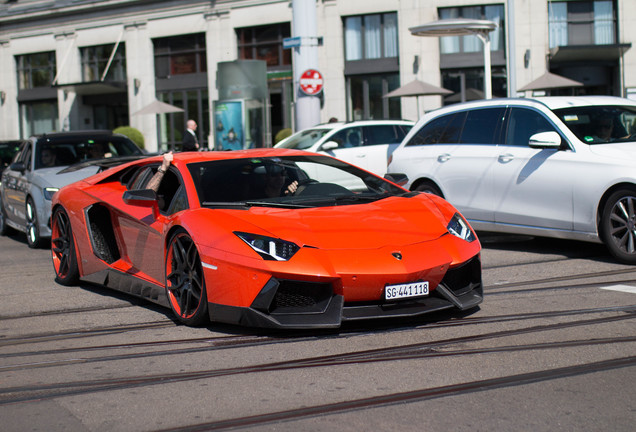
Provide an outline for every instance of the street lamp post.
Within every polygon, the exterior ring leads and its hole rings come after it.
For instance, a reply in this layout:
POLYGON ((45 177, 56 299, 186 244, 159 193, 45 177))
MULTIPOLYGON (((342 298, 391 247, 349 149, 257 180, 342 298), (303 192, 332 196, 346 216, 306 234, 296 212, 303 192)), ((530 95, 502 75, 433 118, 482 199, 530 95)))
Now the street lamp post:
POLYGON ((490 46, 490 40, 489 33, 497 28, 497 23, 487 20, 461 19, 445 19, 436 21, 409 29, 411 33, 416 36, 438 37, 449 36, 476 35, 483 44, 484 70, 484 93, 486 99, 492 99, 492 93, 491 63, 490 46))

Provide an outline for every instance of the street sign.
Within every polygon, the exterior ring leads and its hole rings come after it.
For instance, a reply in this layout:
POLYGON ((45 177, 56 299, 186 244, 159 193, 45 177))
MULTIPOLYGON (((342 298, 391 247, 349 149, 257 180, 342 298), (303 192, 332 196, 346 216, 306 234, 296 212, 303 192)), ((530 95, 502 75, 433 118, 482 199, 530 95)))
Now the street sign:
POLYGON ((296 37, 283 38, 283 49, 287 49, 301 46, 301 38, 302 37, 298 36, 296 37))
POLYGON ((300 87, 301 91, 307 95, 311 96, 319 94, 322 90, 324 82, 323 78, 321 74, 318 70, 312 69, 307 69, 301 76, 299 82, 300 87))

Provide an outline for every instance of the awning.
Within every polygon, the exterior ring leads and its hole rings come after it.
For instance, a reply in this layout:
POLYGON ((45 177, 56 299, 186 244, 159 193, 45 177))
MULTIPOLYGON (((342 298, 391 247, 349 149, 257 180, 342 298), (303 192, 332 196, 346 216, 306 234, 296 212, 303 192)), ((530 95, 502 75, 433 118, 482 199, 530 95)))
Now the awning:
POLYGON ((571 45, 552 48, 549 55, 551 64, 567 62, 573 62, 582 61, 586 62, 595 61, 615 61, 621 58, 627 50, 631 49, 631 43, 626 43, 622 44, 602 45, 571 45))
POLYGON ((126 82, 112 81, 94 81, 91 82, 65 83, 67 84, 58 83, 53 86, 65 90, 71 91, 79 95, 97 95, 121 93, 126 93, 127 89, 126 86, 126 82))
POLYGON ((583 83, 555 74, 548 72, 519 89, 519 91, 536 90, 546 90, 558 88, 578 87, 583 86, 583 83))

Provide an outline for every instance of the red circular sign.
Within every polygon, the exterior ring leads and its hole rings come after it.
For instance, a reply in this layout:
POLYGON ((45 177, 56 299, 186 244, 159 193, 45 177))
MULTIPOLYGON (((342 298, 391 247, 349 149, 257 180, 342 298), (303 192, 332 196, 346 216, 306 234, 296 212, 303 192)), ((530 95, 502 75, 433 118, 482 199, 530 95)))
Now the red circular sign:
POLYGON ((307 69, 301 76, 299 81, 300 89, 307 95, 315 95, 321 92, 323 87, 323 78, 320 72, 314 69, 307 69))

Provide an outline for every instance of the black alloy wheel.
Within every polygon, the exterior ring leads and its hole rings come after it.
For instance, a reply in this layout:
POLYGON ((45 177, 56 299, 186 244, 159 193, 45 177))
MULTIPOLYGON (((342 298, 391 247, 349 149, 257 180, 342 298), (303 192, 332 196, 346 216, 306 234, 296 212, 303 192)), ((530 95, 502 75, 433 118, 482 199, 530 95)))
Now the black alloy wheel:
POLYGON ((52 231, 51 248, 53 265, 56 275, 55 281, 66 286, 75 285, 79 279, 79 272, 75 248, 70 220, 64 208, 58 207, 54 212, 52 220, 52 231))
POLYGON ((179 230, 169 239, 165 263, 166 285, 166 292, 170 305, 178 320, 187 325, 194 326, 203 324, 207 318, 207 297, 203 269, 198 251, 192 238, 183 230, 179 230))

